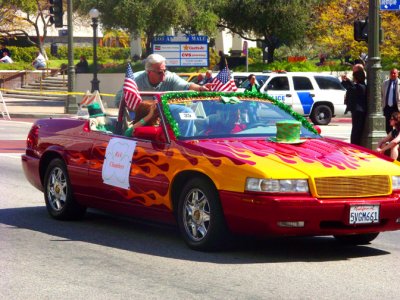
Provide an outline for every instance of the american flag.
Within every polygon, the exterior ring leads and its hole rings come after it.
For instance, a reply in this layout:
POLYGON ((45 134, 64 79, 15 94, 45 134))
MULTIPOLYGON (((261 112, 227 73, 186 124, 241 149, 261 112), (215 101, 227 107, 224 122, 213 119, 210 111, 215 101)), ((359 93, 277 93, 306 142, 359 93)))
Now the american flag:
POLYGON ((214 85, 212 89, 214 91, 237 91, 237 88, 233 78, 231 78, 229 69, 226 66, 224 69, 219 72, 212 82, 214 85))
POLYGON ((123 87, 123 92, 126 105, 131 111, 135 110, 136 106, 143 101, 139 93, 137 85, 134 79, 134 76, 131 65, 129 62, 127 68, 126 73, 126 75, 123 87))

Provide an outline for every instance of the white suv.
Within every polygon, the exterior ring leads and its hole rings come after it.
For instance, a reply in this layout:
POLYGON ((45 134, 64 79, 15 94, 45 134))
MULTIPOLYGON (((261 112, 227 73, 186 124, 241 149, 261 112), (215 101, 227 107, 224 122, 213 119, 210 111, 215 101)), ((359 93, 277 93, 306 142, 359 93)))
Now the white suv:
MULTIPOLYGON (((344 98, 346 91, 336 76, 319 73, 297 72, 267 72, 262 74, 258 73, 256 77, 261 86, 260 92, 265 93, 279 100, 292 107, 294 111, 309 117, 314 124, 321 125, 326 125, 330 123, 332 116, 344 114, 345 109, 344 98)), ((244 80, 239 87, 244 89, 248 84, 248 80, 244 80)))

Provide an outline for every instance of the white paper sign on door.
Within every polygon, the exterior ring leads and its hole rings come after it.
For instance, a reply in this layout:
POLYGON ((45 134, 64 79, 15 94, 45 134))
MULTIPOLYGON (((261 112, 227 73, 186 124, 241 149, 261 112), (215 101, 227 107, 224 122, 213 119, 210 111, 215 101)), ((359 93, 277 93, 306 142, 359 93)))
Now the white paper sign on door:
POLYGON ((112 138, 107 146, 106 151, 105 158, 102 170, 102 174, 103 182, 106 184, 126 189, 130 189, 129 182, 129 177, 131 165, 131 161, 134 151, 136 147, 136 141, 126 139, 118 138, 112 138))

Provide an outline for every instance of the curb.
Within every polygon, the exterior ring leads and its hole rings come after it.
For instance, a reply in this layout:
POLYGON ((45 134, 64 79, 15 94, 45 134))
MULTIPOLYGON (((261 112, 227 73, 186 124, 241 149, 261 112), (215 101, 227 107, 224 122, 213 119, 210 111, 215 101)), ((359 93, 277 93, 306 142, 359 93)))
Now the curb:
POLYGON ((352 121, 351 117, 347 117, 349 118, 332 118, 332 123, 351 123, 352 121))

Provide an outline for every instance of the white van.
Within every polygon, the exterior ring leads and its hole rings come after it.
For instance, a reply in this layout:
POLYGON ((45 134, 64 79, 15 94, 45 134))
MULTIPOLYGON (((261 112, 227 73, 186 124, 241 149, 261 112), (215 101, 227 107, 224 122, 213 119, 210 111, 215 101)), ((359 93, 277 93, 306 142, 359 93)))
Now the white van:
MULTIPOLYGON (((328 75, 321 73, 299 72, 267 72, 265 73, 256 73, 256 79, 261 87, 260 92, 265 93, 279 100, 292 107, 294 111, 310 118, 313 123, 319 125, 326 125, 330 123, 332 118, 337 115, 343 115, 345 110, 344 99, 346 91, 338 78, 332 75, 328 75)), ((248 80, 243 80, 239 86, 239 90, 243 91, 248 84, 248 80)), ((234 72, 233 76, 244 76, 245 74, 236 75, 234 72)))

